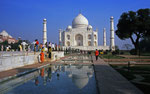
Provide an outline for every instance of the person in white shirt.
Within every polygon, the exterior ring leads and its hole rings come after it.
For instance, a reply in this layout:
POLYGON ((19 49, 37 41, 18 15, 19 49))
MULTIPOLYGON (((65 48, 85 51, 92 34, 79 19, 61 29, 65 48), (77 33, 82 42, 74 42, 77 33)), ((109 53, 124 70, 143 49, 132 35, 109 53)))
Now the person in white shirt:
POLYGON ((53 42, 52 45, 52 50, 54 51, 55 46, 53 42))

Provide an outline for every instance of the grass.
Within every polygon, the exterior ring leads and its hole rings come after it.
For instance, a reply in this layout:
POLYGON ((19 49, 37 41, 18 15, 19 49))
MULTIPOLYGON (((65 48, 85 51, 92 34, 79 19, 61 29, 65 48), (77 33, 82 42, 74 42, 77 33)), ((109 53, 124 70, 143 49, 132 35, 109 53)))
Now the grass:
POLYGON ((101 58, 106 59, 124 59, 126 57, 122 57, 117 55, 107 54, 103 54, 105 55, 100 55, 101 58))
MULTIPOLYGON (((115 69, 126 78, 130 81, 132 82, 131 80, 132 80, 136 77, 133 75, 137 74, 145 78, 143 79, 145 80, 139 81, 141 82, 145 82, 150 84, 150 65, 139 65, 131 66, 129 71, 125 71, 128 69, 127 65, 110 65, 115 69)), ((149 94, 150 85, 141 84, 137 83, 139 84, 133 82, 133 83, 134 84, 140 89, 145 93, 143 94, 149 94)))
POLYGON ((150 56, 150 53, 148 53, 144 52, 146 53, 141 53, 141 56, 150 56))
POLYGON ((134 83, 134 85, 136 85, 139 89, 140 87, 141 92, 142 90, 144 94, 149 94, 150 86, 148 85, 146 85, 134 83))
POLYGON ((125 66, 121 65, 123 68, 121 69, 116 65, 111 65, 112 67, 125 77, 129 80, 131 80, 135 79, 135 77, 131 71, 124 71, 124 69, 127 69, 127 66, 123 65, 125 66))
POLYGON ((144 75, 142 76, 146 79, 142 80, 142 82, 146 82, 150 83, 150 75, 144 75))

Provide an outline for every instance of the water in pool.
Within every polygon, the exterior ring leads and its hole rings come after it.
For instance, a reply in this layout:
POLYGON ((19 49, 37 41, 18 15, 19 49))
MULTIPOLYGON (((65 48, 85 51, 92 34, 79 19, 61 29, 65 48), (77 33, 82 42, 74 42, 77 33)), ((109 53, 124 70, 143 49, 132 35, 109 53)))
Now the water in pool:
POLYGON ((92 65, 49 65, 48 67, 42 68, 38 70, 28 74, 14 79, 6 82, 0 85, 0 93, 7 94, 98 94, 97 91, 95 78, 94 74, 93 67, 92 65))

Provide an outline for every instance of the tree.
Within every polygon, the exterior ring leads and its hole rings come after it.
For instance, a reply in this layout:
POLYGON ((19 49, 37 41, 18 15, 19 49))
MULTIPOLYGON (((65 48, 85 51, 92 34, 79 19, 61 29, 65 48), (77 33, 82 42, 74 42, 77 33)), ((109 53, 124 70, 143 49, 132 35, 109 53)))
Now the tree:
POLYGON ((9 44, 7 40, 1 43, 0 44, 6 46, 10 45, 9 44))
POLYGON ((115 32, 118 37, 123 40, 128 39, 130 39, 135 48, 136 52, 136 55, 139 51, 139 43, 141 38, 145 36, 149 36, 150 34, 150 9, 140 9, 136 12, 131 11, 123 13, 120 17, 119 21, 117 25, 117 30, 115 32))
POLYGON ((115 49, 118 50, 119 50, 119 48, 116 44, 115 46, 115 49))
POLYGON ((130 50, 132 47, 132 45, 128 44, 124 44, 123 47, 124 48, 127 50, 130 50))
POLYGON ((142 38, 142 40, 140 42, 140 47, 142 52, 150 52, 150 37, 146 37, 142 38))

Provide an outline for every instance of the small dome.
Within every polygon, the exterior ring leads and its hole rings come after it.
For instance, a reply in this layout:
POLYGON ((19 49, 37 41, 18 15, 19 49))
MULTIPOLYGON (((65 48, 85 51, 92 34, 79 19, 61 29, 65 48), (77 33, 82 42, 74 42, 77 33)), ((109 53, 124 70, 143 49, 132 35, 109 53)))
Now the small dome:
POLYGON ((7 37, 10 35, 4 30, 0 33, 0 35, 7 37))
POLYGON ((69 25, 66 30, 71 30, 72 28, 73 27, 69 25))
POLYGON ((90 25, 89 24, 88 29, 92 29, 92 26, 90 25))
POLYGON ((75 28, 86 28, 88 25, 88 21, 86 17, 85 17, 81 14, 80 13, 77 17, 76 16, 72 22, 72 27, 75 28))
POLYGON ((43 21, 46 21, 46 18, 44 18, 43 21))
POLYGON ((109 18, 113 19, 115 17, 112 16, 109 18))

